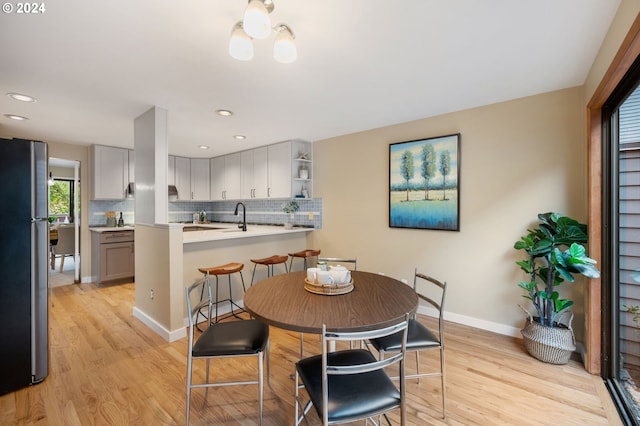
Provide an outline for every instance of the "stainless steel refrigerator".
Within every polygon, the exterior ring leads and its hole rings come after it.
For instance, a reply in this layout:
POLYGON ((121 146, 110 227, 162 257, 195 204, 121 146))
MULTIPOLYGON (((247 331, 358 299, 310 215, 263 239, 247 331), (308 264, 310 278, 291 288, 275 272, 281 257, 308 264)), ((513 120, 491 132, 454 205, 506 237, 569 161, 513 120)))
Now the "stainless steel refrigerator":
POLYGON ((15 139, 0 139, 0 180, 2 187, 2 202, 0 208, 0 222, 2 226, 2 237, 0 241, 0 395, 40 382, 48 375, 48 275, 49 232, 48 219, 48 152, 46 143, 15 139))

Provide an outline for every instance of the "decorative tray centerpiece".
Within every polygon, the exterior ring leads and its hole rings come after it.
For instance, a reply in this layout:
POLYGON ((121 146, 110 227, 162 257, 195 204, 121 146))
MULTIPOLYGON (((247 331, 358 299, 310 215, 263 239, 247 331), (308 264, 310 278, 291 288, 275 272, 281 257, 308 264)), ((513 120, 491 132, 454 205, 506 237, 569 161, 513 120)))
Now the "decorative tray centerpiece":
POLYGON ((324 284, 310 281, 305 277, 304 281, 305 283, 305 290, 306 290, 312 293, 324 295, 338 295, 345 294, 351 292, 354 288, 353 280, 352 279, 348 282, 342 283, 332 283, 324 284))

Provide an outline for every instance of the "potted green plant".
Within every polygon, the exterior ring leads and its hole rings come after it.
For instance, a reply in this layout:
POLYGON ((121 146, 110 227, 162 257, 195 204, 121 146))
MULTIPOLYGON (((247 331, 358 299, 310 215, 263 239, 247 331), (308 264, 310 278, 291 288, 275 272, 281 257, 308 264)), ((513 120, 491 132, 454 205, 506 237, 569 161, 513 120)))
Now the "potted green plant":
POLYGON ((291 229, 293 226, 293 224, 295 216, 295 212, 299 210, 299 204, 294 200, 290 200, 290 201, 284 204, 282 208, 283 212, 289 214, 289 221, 285 223, 285 229, 291 229))
POLYGON ((538 215, 539 223, 537 228, 529 229, 527 234, 514 244, 515 250, 524 250, 528 257, 515 263, 528 275, 528 280, 523 280, 517 285, 526 291, 525 297, 531 301, 538 316, 533 316, 525 309, 528 315, 527 322, 522 331, 525 347, 530 354, 542 361, 557 364, 567 363, 571 354, 575 349, 575 339, 571 326, 572 314, 568 310, 575 302, 560 297, 557 288, 564 282, 575 282, 574 274, 578 273, 589 278, 598 278, 600 274, 596 266, 596 261, 588 257, 584 245, 588 239, 586 225, 562 214, 549 212, 538 215), (561 314, 568 314, 570 318, 567 324, 560 322, 561 314))

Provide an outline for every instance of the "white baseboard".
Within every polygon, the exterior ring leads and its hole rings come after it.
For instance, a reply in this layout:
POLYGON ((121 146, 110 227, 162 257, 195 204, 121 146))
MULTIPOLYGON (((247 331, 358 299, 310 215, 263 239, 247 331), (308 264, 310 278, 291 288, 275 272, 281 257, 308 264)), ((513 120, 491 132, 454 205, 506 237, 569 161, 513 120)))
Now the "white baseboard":
MULTIPOLYGON (((483 320, 468 316, 454 313, 446 312, 445 310, 444 317, 445 320, 460 324, 493 332, 504 335, 520 338, 522 337, 519 328, 509 326, 502 324, 489 321, 483 320)), ((437 311, 433 308, 428 308, 421 305, 418 309, 418 313, 433 317, 437 317, 437 311)))
MULTIPOLYGON (((188 322, 188 318, 183 318, 183 327, 172 331, 168 330, 151 317, 141 310, 134 306, 133 311, 133 316, 141 321, 152 330, 170 343, 187 336, 188 322)), ((230 312, 230 307, 219 308, 218 315, 222 316, 230 312)), ((243 303, 241 302, 238 304, 243 307, 243 303)))
POLYGON ((170 343, 180 339, 186 336, 186 328, 184 327, 172 331, 168 330, 151 317, 136 307, 134 305, 133 312, 133 316, 141 321, 159 335, 170 343))
MULTIPOLYGON (((468 316, 452 313, 444 312, 444 319, 452 322, 500 334, 522 339, 521 330, 518 328, 475 318, 468 316)), ((418 313, 432 317, 437 317, 437 311, 433 308, 421 306, 418 309, 418 313)), ((586 352, 583 342, 576 342, 576 351, 584 363, 586 356, 586 352)))

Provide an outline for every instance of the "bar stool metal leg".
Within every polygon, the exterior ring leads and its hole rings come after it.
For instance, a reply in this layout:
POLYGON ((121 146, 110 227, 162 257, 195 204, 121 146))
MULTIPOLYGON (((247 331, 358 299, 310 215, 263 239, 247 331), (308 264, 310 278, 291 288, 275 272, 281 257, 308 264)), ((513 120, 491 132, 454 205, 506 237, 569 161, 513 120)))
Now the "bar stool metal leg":
MULTIPOLYGON (((239 319, 243 319, 236 313, 236 309, 234 307, 243 312, 247 312, 233 300, 232 291, 231 278, 231 274, 227 274, 228 279, 229 299, 220 300, 218 299, 219 283, 219 277, 220 276, 216 275, 216 302, 214 302, 216 306, 215 322, 217 323, 219 321, 218 310, 218 304, 228 301, 230 304, 230 312, 223 317, 221 315, 220 319, 226 318, 229 316, 233 316, 239 319)), ((243 291, 245 293, 246 289, 242 273, 241 271, 237 271, 240 275, 243 291)))
POLYGON ((259 259, 250 259, 254 264, 253 272, 252 274, 251 285, 253 285, 256 269, 258 264, 263 265, 267 267, 267 277, 272 277, 275 273, 274 266, 278 264, 284 264, 285 272, 289 272, 289 268, 287 268, 287 263, 288 257, 284 255, 273 255, 267 258, 259 259))
POLYGON ((239 273, 240 275, 243 292, 245 292, 246 288, 242 271, 244 264, 236 262, 218 266, 197 269, 202 273, 209 277, 214 275, 216 277, 215 286, 215 301, 211 302, 215 305, 215 320, 211 319, 212 322, 218 322, 228 316, 232 315, 239 319, 243 319, 236 313, 236 309, 245 312, 247 312, 239 305, 233 299, 231 280, 231 274, 239 273), (221 300, 219 298, 219 279, 220 275, 227 275, 228 279, 228 285, 229 293, 228 298, 221 300), (219 304, 223 303, 228 301, 230 305, 230 313, 219 315, 219 304))

